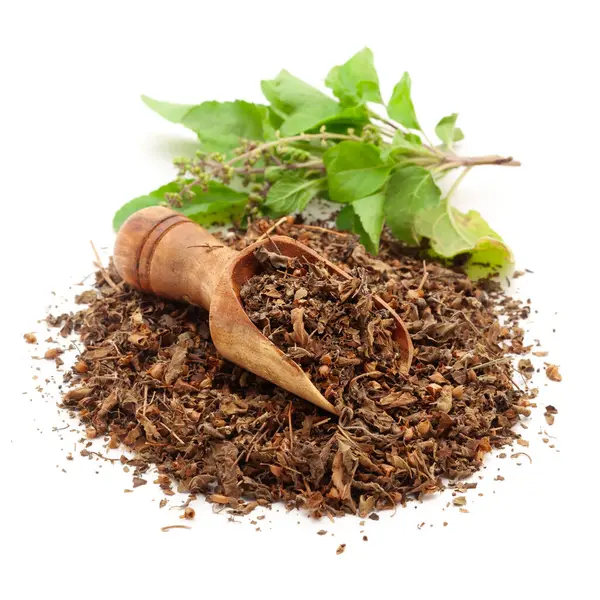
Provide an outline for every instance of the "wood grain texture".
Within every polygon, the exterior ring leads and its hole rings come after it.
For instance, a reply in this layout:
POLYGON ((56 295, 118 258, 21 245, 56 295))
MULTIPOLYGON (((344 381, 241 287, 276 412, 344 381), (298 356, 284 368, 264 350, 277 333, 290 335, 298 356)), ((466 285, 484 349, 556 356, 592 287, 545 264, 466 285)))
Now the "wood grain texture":
POLYGON ((126 282, 138 289, 168 298, 197 304, 209 310, 214 287, 227 264, 236 256, 236 252, 226 247, 203 228, 179 213, 164 207, 150 207, 137 212, 124 223, 118 233, 114 253, 115 266, 126 282))

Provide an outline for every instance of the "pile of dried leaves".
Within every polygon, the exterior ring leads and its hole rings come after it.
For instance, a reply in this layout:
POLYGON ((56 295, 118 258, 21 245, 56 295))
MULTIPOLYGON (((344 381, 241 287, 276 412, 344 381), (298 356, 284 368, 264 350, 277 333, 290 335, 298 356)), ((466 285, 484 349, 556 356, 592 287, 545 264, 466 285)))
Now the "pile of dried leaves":
MULTIPOLYGON (((202 309, 141 294, 122 283, 114 269, 97 274, 96 290, 86 292, 78 299, 90 305, 85 311, 51 319, 64 336, 75 329, 85 348, 68 377, 72 387, 63 399, 65 407, 76 410, 87 425, 88 438, 103 436, 113 449, 123 444, 133 451, 137 477, 156 465, 159 484, 168 495, 174 482, 180 491, 205 494, 212 500, 245 512, 257 505, 280 500, 316 514, 369 513, 443 488, 442 478, 464 478, 480 468, 486 453, 517 438, 511 427, 528 411, 529 400, 513 381, 509 353, 523 353, 523 331, 517 323, 529 310, 501 293, 497 284, 486 282, 477 287, 460 273, 406 255, 384 234, 379 258, 368 256, 353 236, 288 222, 275 231, 295 237, 357 277, 360 286, 380 295, 406 321, 416 352, 409 375, 390 374, 395 360, 385 335, 386 313, 368 312, 368 294, 361 295, 341 309, 333 306, 339 286, 329 286, 316 275, 293 288, 293 298, 307 300, 303 317, 306 330, 291 325, 276 331, 280 324, 269 308, 264 319, 251 286, 245 291, 245 300, 255 319, 286 346, 309 371, 320 388, 330 389, 336 401, 351 409, 342 422, 220 358, 210 340, 207 315, 202 309), (318 318, 309 309, 327 304, 329 311, 342 310, 346 341, 358 343, 356 360, 350 362, 320 335, 319 346, 310 346, 304 335, 319 328, 318 318), (358 321, 374 334, 371 346, 355 330, 358 321), (359 376, 376 370, 382 376, 359 376)), ((223 241, 239 249, 254 241, 272 225, 260 220, 242 236, 230 232, 223 241)))
POLYGON ((354 410, 378 412, 373 403, 375 399, 380 406, 399 405, 401 395, 409 404, 417 400, 401 390, 404 383, 401 352, 392 338, 395 322, 388 310, 377 306, 367 282, 367 271, 362 267, 352 270, 352 279, 346 279, 330 273, 323 264, 310 263, 303 259, 289 259, 260 247, 254 254, 263 266, 263 272, 249 279, 241 288, 240 295, 246 312, 253 323, 290 358, 300 364, 321 393, 335 405, 341 417, 342 426, 353 414, 354 410))

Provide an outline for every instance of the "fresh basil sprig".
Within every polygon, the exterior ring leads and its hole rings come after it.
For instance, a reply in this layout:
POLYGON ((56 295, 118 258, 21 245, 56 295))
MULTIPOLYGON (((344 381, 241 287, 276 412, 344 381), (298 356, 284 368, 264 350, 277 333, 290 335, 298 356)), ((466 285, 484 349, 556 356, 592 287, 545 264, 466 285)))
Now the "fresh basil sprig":
POLYGON ((480 165, 519 166, 511 157, 495 156, 468 157, 456 155, 453 146, 464 138, 454 113, 440 119, 434 130, 441 143, 435 146, 422 129, 412 101, 410 76, 404 72, 386 105, 383 99, 371 51, 366 47, 343 64, 332 68, 324 81, 335 99, 283 70, 274 79, 261 81, 261 88, 268 104, 264 105, 237 100, 232 102, 207 101, 197 105, 172 104, 142 96, 143 101, 160 115, 197 133, 200 147, 193 158, 175 158, 178 174, 176 180, 123 206, 115 215, 114 226, 117 230, 126 217, 143 207, 166 203, 204 225, 232 222, 244 223, 246 217, 266 215, 274 218, 304 210, 312 199, 319 196, 341 205, 336 226, 357 233, 368 251, 376 255, 383 226, 387 225, 395 237, 406 244, 422 246, 432 255, 448 259, 467 254, 466 269, 472 277, 482 277, 511 263, 513 256, 500 237, 475 210, 465 214, 450 205, 451 195, 470 168, 480 165), (445 198, 436 181, 455 168, 463 170, 445 198))

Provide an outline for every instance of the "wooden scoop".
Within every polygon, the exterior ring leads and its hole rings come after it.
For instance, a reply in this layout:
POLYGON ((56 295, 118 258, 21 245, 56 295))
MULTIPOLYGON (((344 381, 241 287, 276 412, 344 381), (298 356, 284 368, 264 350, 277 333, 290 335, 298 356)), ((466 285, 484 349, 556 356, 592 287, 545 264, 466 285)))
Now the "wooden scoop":
MULTIPOLYGON (((164 297, 199 305, 209 310, 209 325, 213 343, 223 357, 290 392, 334 414, 336 410, 317 389, 299 365, 288 357, 259 331, 245 313, 239 295, 241 287, 252 276, 261 272, 261 266, 254 256, 254 250, 261 246, 289 257, 303 257, 310 262, 321 262, 330 272, 350 280, 349 275, 306 246, 286 236, 275 236, 256 242, 239 253, 225 246, 201 227, 179 213, 164 207, 150 207, 141 210, 129 217, 119 230, 114 248, 114 260, 117 270, 126 282, 138 289, 164 297)), ((410 337, 402 320, 380 297, 374 296, 375 303, 388 310, 397 323, 393 336, 399 347, 404 370, 408 371, 412 358, 413 349, 410 337)))

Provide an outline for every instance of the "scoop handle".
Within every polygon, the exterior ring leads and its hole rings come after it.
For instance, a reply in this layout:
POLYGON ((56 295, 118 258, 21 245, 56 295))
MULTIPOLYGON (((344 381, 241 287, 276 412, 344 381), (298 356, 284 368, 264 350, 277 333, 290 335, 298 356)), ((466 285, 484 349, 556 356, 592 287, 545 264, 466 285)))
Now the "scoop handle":
POLYGON ((186 217, 169 208, 156 206, 143 209, 130 216, 119 229, 114 250, 114 261, 116 269, 127 283, 138 289, 167 298, 186 301, 209 309, 214 288, 227 265, 238 253, 225 246, 204 229, 186 217))

